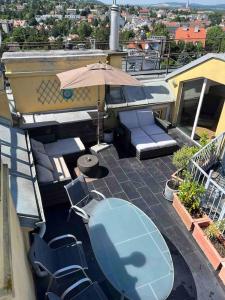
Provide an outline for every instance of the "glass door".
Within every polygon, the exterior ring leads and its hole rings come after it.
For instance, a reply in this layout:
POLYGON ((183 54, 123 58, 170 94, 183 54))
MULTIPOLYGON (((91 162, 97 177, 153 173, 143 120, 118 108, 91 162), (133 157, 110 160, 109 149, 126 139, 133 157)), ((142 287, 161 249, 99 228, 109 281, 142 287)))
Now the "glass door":
POLYGON ((186 82, 183 85, 182 93, 181 97, 180 106, 178 117, 177 126, 186 134, 191 137, 191 135, 193 128, 195 118, 201 92, 203 83, 203 79, 197 79, 199 80, 194 80, 186 82))

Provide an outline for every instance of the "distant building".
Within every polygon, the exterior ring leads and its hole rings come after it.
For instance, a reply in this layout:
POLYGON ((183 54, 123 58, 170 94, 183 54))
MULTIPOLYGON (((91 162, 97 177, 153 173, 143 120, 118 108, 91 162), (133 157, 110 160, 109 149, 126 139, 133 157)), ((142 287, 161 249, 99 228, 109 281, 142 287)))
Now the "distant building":
POLYGON ((203 46, 204 47, 205 47, 206 37, 206 30, 207 29, 198 27, 199 26, 191 27, 184 26, 176 29, 175 38, 178 41, 183 41, 186 43, 190 42, 193 43, 201 42, 203 46))

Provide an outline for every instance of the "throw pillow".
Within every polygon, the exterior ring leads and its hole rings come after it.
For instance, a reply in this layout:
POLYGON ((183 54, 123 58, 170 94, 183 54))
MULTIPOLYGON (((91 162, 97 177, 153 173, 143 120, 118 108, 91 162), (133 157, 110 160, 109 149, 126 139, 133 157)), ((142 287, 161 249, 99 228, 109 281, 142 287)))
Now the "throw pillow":
POLYGON ((43 183, 49 183, 54 181, 54 178, 52 172, 48 169, 41 165, 37 164, 36 167, 37 174, 38 180, 38 182, 43 183))

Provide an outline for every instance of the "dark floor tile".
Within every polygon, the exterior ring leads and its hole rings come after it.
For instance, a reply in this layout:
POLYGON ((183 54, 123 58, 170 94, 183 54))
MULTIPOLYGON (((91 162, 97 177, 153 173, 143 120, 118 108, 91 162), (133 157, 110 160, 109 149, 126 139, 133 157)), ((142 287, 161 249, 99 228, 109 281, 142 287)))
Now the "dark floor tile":
POLYGON ((121 167, 126 174, 130 173, 131 172, 135 171, 135 170, 131 164, 130 164, 129 160, 125 159, 121 159, 119 162, 120 167, 121 167))
POLYGON ((142 198, 137 198, 133 200, 132 199, 132 203, 136 206, 139 207, 142 211, 147 213, 148 211, 149 213, 149 208, 146 203, 142 198))
POLYGON ((148 186, 153 193, 158 193, 162 191, 162 188, 161 187, 151 175, 147 175, 143 177, 142 177, 147 186, 148 186))
POLYGON ((140 197, 140 195, 134 187, 131 181, 129 181, 121 183, 121 186, 123 190, 126 194, 130 200, 140 197))
POLYGON ((106 188, 99 188, 98 191, 103 194, 106 198, 112 197, 112 194, 108 187, 104 187, 106 188))
POLYGON ((167 178, 163 173, 163 172, 153 165, 151 166, 146 167, 146 168, 149 173, 158 183, 163 181, 167 180, 167 178))
POLYGON ((93 181, 93 184, 96 190, 100 189, 101 188, 106 188, 106 184, 103 178, 93 181))
POLYGON ((155 204, 157 205, 151 205, 150 207, 153 212, 154 212, 155 216, 160 223, 163 228, 166 228, 171 226, 175 224, 176 224, 173 220, 168 213, 166 209, 164 209, 163 205, 159 204, 155 204))
POLYGON ((196 249, 196 245, 194 241, 190 232, 187 232, 186 228, 182 227, 184 226, 175 225, 174 226, 167 229, 166 230, 168 239, 174 244, 181 253, 182 255, 186 255, 188 253, 193 253, 196 249))
POLYGON ((159 204, 159 202, 152 192, 151 191, 147 186, 145 186, 137 189, 139 193, 146 203, 150 206, 155 204, 159 204))
POLYGON ((113 177, 108 177, 104 178, 105 183, 106 181, 107 186, 112 194, 118 193, 123 191, 122 190, 122 189, 120 185, 116 179, 115 176, 111 176, 113 177))
POLYGON ((141 177, 137 172, 130 172, 128 175, 129 179, 133 184, 135 188, 143 187, 145 184, 145 183, 141 177))
POLYGON ((114 167, 116 168, 112 168, 111 170, 113 174, 116 178, 116 179, 119 183, 122 182, 123 182, 128 180, 128 176, 125 173, 121 167, 114 167))
POLYGON ((112 167, 114 167, 119 166, 118 161, 110 154, 106 156, 104 156, 104 160, 106 161, 107 166, 112 167))
POLYGON ((113 197, 125 200, 129 201, 128 197, 127 196, 124 192, 120 192, 120 193, 113 194, 113 197))

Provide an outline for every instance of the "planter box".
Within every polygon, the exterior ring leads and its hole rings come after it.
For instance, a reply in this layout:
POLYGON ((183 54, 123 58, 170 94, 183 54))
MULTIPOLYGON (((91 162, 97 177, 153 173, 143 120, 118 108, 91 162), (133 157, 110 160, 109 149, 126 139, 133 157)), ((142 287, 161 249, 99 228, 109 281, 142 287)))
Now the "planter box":
MULTIPOLYGON (((199 246, 204 253, 215 270, 218 270, 221 266, 223 261, 224 262, 225 262, 225 258, 221 257, 220 255, 214 247, 210 240, 207 237, 202 229, 203 228, 208 226, 212 221, 208 220, 209 221, 197 222, 194 225, 194 230, 192 234, 199 246)), ((224 264, 224 269, 221 274, 221 279, 225 281, 225 266, 224 264)))
POLYGON ((222 281, 225 286, 225 262, 221 262, 223 263, 220 265, 222 265, 221 269, 218 274, 218 275, 222 281))
POLYGON ((189 231, 192 231, 194 227, 194 222, 204 221, 208 221, 209 219, 208 215, 201 218, 198 218, 196 219, 192 217, 181 202, 177 194, 174 194, 173 202, 173 206, 186 227, 189 231))

